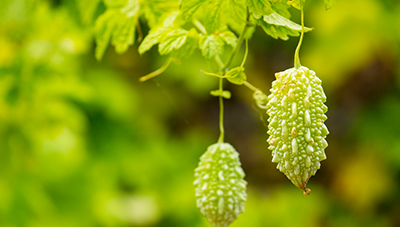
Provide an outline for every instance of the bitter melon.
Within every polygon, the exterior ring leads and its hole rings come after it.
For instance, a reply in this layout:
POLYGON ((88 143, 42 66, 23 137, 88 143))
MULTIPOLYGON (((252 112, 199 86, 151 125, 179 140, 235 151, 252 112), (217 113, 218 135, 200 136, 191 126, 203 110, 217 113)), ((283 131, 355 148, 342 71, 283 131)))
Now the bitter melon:
POLYGON ((228 143, 217 143, 208 147, 207 151, 201 156, 199 165, 195 170, 195 181, 194 181, 197 204, 203 214, 214 227, 226 227, 236 219, 240 213, 244 212, 244 205, 247 197, 246 190, 247 182, 243 179, 245 175, 240 163, 237 151, 228 143))
POLYGON ((313 176, 320 167, 320 162, 326 159, 325 148, 329 145, 325 139, 329 131, 324 123, 327 118, 325 114, 327 112, 326 99, 323 89, 321 85, 322 81, 315 75, 315 72, 301 65, 298 69, 293 68, 275 74, 276 79, 272 84, 271 93, 268 97, 269 101, 267 105, 269 118, 268 134, 270 135, 267 141, 273 157, 272 162, 277 163, 277 169, 284 173, 294 185, 308 193, 310 189, 306 189, 306 185, 310 177, 313 176))

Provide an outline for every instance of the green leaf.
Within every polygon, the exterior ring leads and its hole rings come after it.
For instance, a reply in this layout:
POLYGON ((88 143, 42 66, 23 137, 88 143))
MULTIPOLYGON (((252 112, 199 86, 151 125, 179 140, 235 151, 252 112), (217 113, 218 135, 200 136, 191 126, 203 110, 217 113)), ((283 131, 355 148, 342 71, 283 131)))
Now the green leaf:
POLYGON ((165 55, 170 53, 171 51, 175 49, 179 49, 185 42, 187 37, 186 35, 188 32, 188 31, 181 29, 175 29, 177 30, 173 30, 166 35, 159 45, 159 52, 161 55, 165 55))
POLYGON ((219 37, 214 35, 211 35, 207 36, 201 36, 199 45, 202 52, 202 55, 207 59, 211 59, 217 55, 222 54, 223 50, 224 43, 222 39, 219 37))
POLYGON ((290 6, 286 2, 276 2, 272 3, 272 9, 277 13, 289 19, 290 19, 291 15, 289 11, 290 6))
POLYGON ((301 10, 301 9, 304 5, 305 4, 305 0, 288 0, 287 3, 288 4, 294 7, 299 10, 301 10))
MULTIPOLYGON (((236 3, 236 1, 240 2, 241 0, 199 0, 181 0, 180 4, 180 8, 182 16, 184 20, 188 20, 192 18, 196 11, 199 11, 198 15, 200 19, 203 19, 203 23, 206 30, 208 34, 211 34, 218 31, 221 28, 222 22, 233 20, 229 17, 227 18, 223 18, 222 15, 228 16, 225 11, 232 5, 236 7, 241 6, 244 8, 244 4, 240 5, 239 3, 236 3), (202 10, 198 10, 201 6, 202 10)), ((237 11, 243 11, 237 8, 231 8, 237 11)))
POLYGON ((161 55, 165 55, 169 54, 176 59, 182 59, 187 57, 191 55, 194 50, 198 48, 198 44, 199 36, 198 32, 193 28, 189 31, 183 29, 179 26, 182 19, 177 12, 173 12, 163 21, 163 26, 152 29, 150 32, 145 38, 142 43, 139 47, 139 53, 142 54, 149 50, 150 48, 159 43, 159 47, 158 50, 161 55))
POLYGON ((100 0, 75 0, 80 14, 81 19, 84 24, 88 25, 92 23, 93 17, 95 13, 98 6, 100 0))
POLYGON ((324 0, 326 10, 327 10, 331 9, 335 1, 336 0, 324 0))
POLYGON ((172 56, 176 58, 181 59, 187 58, 193 54, 194 50, 198 48, 198 44, 199 36, 198 32, 193 28, 186 34, 186 38, 187 37, 185 42, 179 49, 175 50, 171 53, 172 56))
POLYGON ((227 7, 222 7, 225 9, 223 13, 229 16, 225 16, 224 18, 228 18, 227 23, 228 23, 230 27, 234 27, 239 26, 241 30, 246 20, 246 16, 247 8, 246 0, 231 0, 228 2, 229 6, 227 7))
POLYGON ((95 26, 96 41, 97 45, 96 50, 96 56, 97 60, 101 60, 111 38, 111 43, 115 46, 116 52, 120 54, 124 53, 128 48, 129 46, 134 44, 135 38, 135 25, 137 21, 139 8, 138 0, 124 0, 112 1, 108 0, 106 3, 107 8, 106 12, 99 17, 96 21, 95 26))
POLYGON ((236 46, 237 42, 237 38, 236 36, 233 32, 229 31, 225 31, 219 34, 219 35, 225 42, 227 44, 233 47, 234 48, 236 46))
POLYGON ((212 91, 209 93, 213 96, 219 97, 220 96, 226 99, 230 99, 231 98, 231 94, 230 91, 224 90, 225 91, 215 90, 213 91, 212 91))
POLYGON ((153 28, 162 23, 164 20, 171 12, 179 10, 177 2, 177 0, 146 0, 140 2, 140 9, 141 13, 145 18, 148 23, 150 28, 153 28))
POLYGON ((152 48, 155 45, 160 42, 171 29, 171 27, 158 27, 154 29, 150 31, 150 32, 144 39, 140 45, 138 50, 140 54, 142 54, 146 52, 152 48))
POLYGON ((215 0, 211 2, 213 3, 206 6, 206 16, 204 25, 208 34, 211 34, 217 31, 221 26, 221 21, 222 7, 224 0, 215 0))
POLYGON ((172 12, 164 21, 163 24, 165 27, 168 26, 173 26, 175 21, 177 18, 179 14, 179 12, 177 11, 172 12))
MULTIPOLYGON (((302 26, 291 21, 275 12, 271 14, 263 17, 263 20, 258 20, 259 23, 265 32, 272 37, 276 39, 281 38, 282 40, 286 40, 289 38, 288 35, 293 36, 298 36, 299 34, 302 30, 302 26)), ((305 27, 303 32, 307 32, 312 30, 312 28, 309 28, 305 27)))
MULTIPOLYGON (((270 24, 272 24, 280 26, 284 26, 288 28, 293 30, 300 31, 302 30, 302 26, 298 24, 297 24, 290 20, 274 12, 274 13, 271 14, 263 17, 264 21, 270 24)), ((305 27, 305 32, 311 31, 313 29, 305 27)))
POLYGON ((180 10, 184 19, 187 20, 193 16, 193 15, 197 10, 206 0, 181 0, 179 6, 180 6, 180 10))
POLYGON ((228 71, 225 76, 226 76, 227 80, 232 83, 238 85, 242 85, 247 79, 247 77, 245 73, 244 72, 244 67, 237 67, 228 71))
POLYGON ((253 15, 254 17, 258 19, 265 15, 272 13, 271 12, 271 5, 269 1, 267 0, 246 0, 246 2, 248 6, 250 11, 253 15))

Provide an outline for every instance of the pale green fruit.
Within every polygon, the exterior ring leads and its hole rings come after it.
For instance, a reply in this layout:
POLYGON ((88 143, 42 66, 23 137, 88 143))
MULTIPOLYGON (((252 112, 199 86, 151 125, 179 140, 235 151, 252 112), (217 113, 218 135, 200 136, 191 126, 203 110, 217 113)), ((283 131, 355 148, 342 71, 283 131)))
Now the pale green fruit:
POLYGON ((313 176, 320 167, 320 161, 326 160, 325 149, 328 145, 325 139, 329 132, 324 123, 327 118, 325 114, 327 110, 325 94, 321 85, 321 80, 316 76, 314 71, 302 66, 298 69, 292 68, 282 72, 276 73, 276 79, 272 84, 271 93, 269 96, 268 108, 269 120, 268 133, 270 136, 267 141, 273 157, 271 162, 278 163, 277 168, 282 172, 291 180, 294 185, 308 193, 309 189, 306 189, 306 185, 310 177, 313 176))
POLYGON ((197 204, 203 214, 214 227, 226 227, 236 219, 240 213, 244 212, 244 205, 247 197, 246 190, 246 186, 247 182, 243 179, 245 175, 240 163, 237 151, 228 143, 217 143, 208 147, 207 151, 201 156, 198 168, 195 169, 195 181, 194 181, 197 204))

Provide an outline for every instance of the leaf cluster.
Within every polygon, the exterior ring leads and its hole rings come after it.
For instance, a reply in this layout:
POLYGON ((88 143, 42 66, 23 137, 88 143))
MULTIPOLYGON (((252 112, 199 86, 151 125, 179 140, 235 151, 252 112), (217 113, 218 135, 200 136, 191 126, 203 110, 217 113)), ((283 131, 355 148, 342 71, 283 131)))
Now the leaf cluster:
MULTIPOLYGON (((146 22, 150 28, 150 32, 145 36, 139 47, 139 53, 143 54, 157 44, 159 55, 168 55, 176 59, 188 58, 196 49, 200 50, 204 58, 211 59, 222 54, 226 45, 236 47, 237 35, 244 25, 255 26, 260 26, 266 34, 276 39, 288 40, 290 36, 299 36, 302 26, 290 20, 289 7, 299 9, 306 2, 298 0, 179 0, 155 0, 151 1, 139 0, 103 0, 106 9, 104 13, 99 16, 95 23, 96 47, 96 59, 101 60, 109 43, 115 46, 116 52, 120 54, 126 52, 129 47, 134 44, 137 38, 135 34, 142 32, 140 24, 146 22)), ((331 8, 334 0, 324 0, 327 9, 331 8)), ((250 37, 254 29, 249 29, 246 36, 250 37)), ((313 30, 306 27, 304 31, 307 32, 313 30)))

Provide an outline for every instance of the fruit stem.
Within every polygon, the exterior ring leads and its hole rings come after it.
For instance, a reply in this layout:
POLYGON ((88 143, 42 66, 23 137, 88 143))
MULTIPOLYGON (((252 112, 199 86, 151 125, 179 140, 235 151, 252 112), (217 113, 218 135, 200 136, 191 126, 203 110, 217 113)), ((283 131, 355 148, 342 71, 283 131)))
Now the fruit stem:
MULTIPOLYGON (((224 141, 224 136, 225 132, 224 131, 223 116, 224 110, 223 101, 223 97, 221 96, 219 96, 220 114, 219 124, 220 130, 220 136, 218 140, 219 143, 223 143, 224 141)), ((222 94, 223 88, 223 78, 220 78, 219 81, 219 90, 222 94)))
POLYGON ((300 47, 301 47, 304 35, 304 13, 303 8, 302 1, 300 1, 301 7, 301 21, 302 29, 300 39, 297 47, 295 53, 294 65, 296 69, 300 68, 301 66, 299 55, 300 47))

